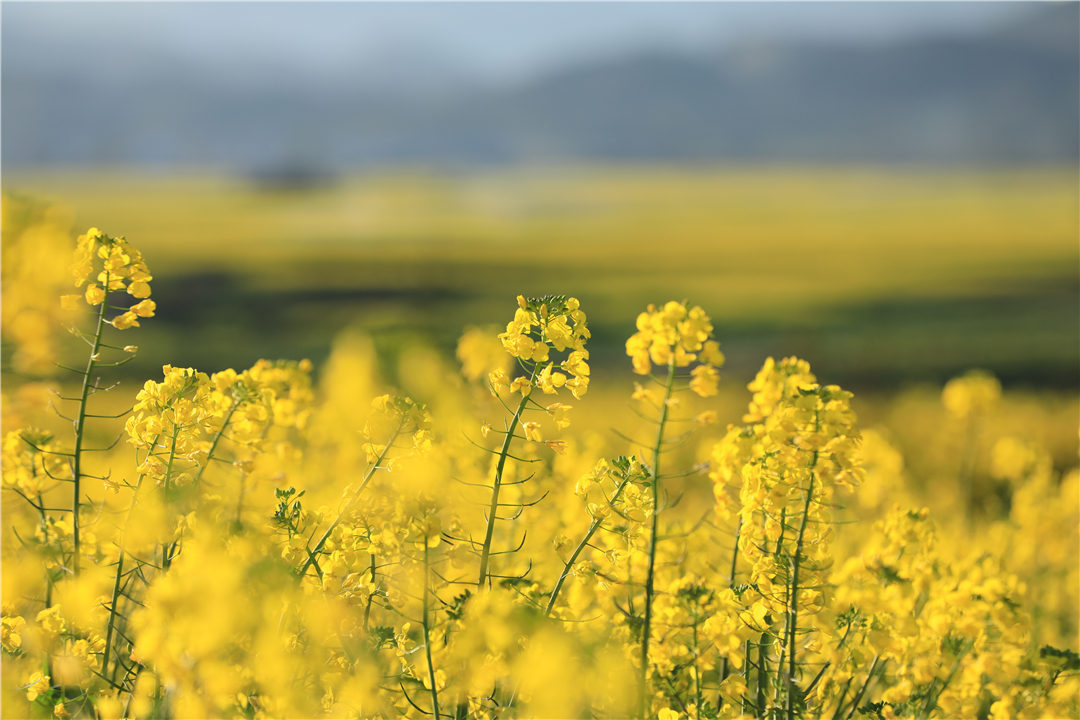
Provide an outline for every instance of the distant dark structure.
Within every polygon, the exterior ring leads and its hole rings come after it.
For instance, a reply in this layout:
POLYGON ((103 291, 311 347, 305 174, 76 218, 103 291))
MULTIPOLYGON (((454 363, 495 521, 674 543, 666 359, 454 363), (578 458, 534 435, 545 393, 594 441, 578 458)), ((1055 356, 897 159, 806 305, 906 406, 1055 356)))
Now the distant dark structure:
POLYGON ((845 46, 745 45, 711 57, 649 54, 578 66, 515 88, 496 91, 469 90, 426 101, 391 95, 324 90, 294 82, 226 93, 176 68, 105 90, 84 79, 4 70, 2 131, 4 168, 58 164, 209 165, 256 176, 272 185, 318 182, 328 172, 403 163, 429 166, 608 160, 655 161, 839 163, 909 163, 939 165, 1077 164, 1080 150, 1080 3, 1036 3, 1022 21, 994 34, 973 38, 941 38, 874 48, 845 46))

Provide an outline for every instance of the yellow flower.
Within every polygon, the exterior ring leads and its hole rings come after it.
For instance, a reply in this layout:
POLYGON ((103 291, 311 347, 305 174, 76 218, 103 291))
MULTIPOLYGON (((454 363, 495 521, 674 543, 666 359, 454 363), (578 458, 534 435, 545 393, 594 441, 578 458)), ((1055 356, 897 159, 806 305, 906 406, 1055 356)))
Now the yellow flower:
POLYGON ((25 624, 25 620, 21 616, 9 617, 5 616, 0 619, 0 644, 5 651, 14 652, 20 648, 22 644, 22 640, 18 630, 25 624))
POLYGON ((497 395, 500 390, 505 387, 508 387, 509 383, 505 370, 502 368, 498 368, 488 375, 493 394, 497 395))
POLYGON ((132 282, 126 291, 131 295, 137 298, 148 298, 151 294, 151 289, 148 283, 144 281, 140 281, 136 282, 132 282))
MULTIPOLYGON (((56 605, 52 607, 39 612, 36 619, 41 626, 45 633, 51 636, 55 636, 63 632, 66 628, 66 624, 64 619, 60 614, 60 606, 56 605)), ((59 527, 60 523, 55 526, 59 527)))
POLYGON ((424 517, 420 524, 420 531, 425 541, 428 548, 435 548, 440 544, 442 528, 440 518, 436 515, 429 515, 424 517))
POLYGON ((700 425, 707 426, 716 424, 718 421, 718 415, 716 411, 708 410, 701 413, 694 418, 693 422, 700 425))
POLYGON ((525 422, 522 426, 524 432, 527 439, 536 442, 542 442, 543 440, 540 429, 539 423, 535 422, 525 422))
POLYGON ((40 672, 35 672, 30 677, 28 681, 27 692, 27 699, 31 702, 35 701, 38 697, 49 691, 50 687, 50 676, 45 676, 40 672))
POLYGON ((1001 390, 1000 382, 990 373, 980 370, 973 370, 961 377, 954 378, 947 383, 942 394, 942 401, 946 408, 955 418, 962 419, 973 414, 984 414, 990 410, 1000 398, 1001 390))
POLYGON ((111 323, 116 328, 121 330, 139 326, 136 313, 128 311, 117 317, 112 320, 111 323))
POLYGON ((589 381, 589 377, 586 375, 574 377, 566 382, 566 387, 571 390, 574 397, 578 399, 585 395, 588 389, 589 381))
POLYGON ((141 317, 145 318, 154 316, 156 308, 156 304, 153 300, 145 299, 131 307, 130 311, 141 317))
POLYGON ((557 428, 561 430, 567 427, 571 424, 567 416, 567 411, 574 407, 560 403, 554 403, 547 407, 547 411, 552 415, 556 424, 557 428))
POLYGON ((723 366, 726 359, 723 353, 719 349, 719 343, 715 341, 708 341, 704 343, 703 349, 698 354, 699 360, 717 367, 723 366))
POLYGON ((556 394, 558 387, 563 387, 566 383, 566 376, 559 372, 552 373, 553 363, 549 363, 537 376, 537 386, 546 394, 556 394))
POLYGON ((85 294, 86 301, 91 305, 99 305, 105 300, 105 292, 101 287, 96 284, 91 284, 87 286, 85 294))
POLYGON ((566 446, 564 441, 560 440, 549 440, 544 442, 548 447, 560 455, 564 455, 566 451, 566 446))
POLYGON ((571 353, 566 360, 561 363, 562 369, 576 377, 588 377, 590 374, 590 368, 586 361, 589 357, 588 351, 584 350, 577 350, 571 353))
POLYGON ((714 396, 718 393, 717 386, 719 378, 719 374, 715 367, 705 364, 695 367, 692 373, 692 379, 690 382, 690 389, 700 396, 704 397, 714 396))
POLYGON ((564 351, 573 344, 573 333, 565 317, 560 316, 551 320, 546 324, 545 329, 547 339, 555 345, 556 350, 561 352, 564 351))

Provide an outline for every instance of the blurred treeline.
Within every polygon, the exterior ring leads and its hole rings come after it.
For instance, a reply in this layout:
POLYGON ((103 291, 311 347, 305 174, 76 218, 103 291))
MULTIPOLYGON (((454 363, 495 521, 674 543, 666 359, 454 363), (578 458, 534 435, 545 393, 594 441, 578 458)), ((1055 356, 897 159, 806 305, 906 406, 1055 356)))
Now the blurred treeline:
POLYGON ((646 303, 685 298, 709 311, 729 360, 726 374, 739 383, 750 378, 765 356, 798 355, 810 361, 819 376, 856 390, 890 390, 921 381, 940 383, 973 366, 990 370, 1008 386, 1075 389, 1080 365, 1080 262, 1077 175, 1071 170, 998 170, 970 171, 607 165, 570 169, 479 171, 462 174, 402 171, 334 179, 296 178, 270 183, 210 176, 54 173, 5 177, 5 189, 63 204, 74 235, 92 225, 137 242, 152 270, 159 317, 140 331, 138 359, 126 368, 133 378, 155 377, 164 363, 212 371, 249 366, 260 357, 311 358, 318 368, 338 331, 354 326, 371 334, 389 369, 402 348, 418 342, 433 344, 449 356, 465 325, 504 322, 517 294, 569 293, 579 297, 590 318, 592 364, 630 374, 622 346, 646 303))

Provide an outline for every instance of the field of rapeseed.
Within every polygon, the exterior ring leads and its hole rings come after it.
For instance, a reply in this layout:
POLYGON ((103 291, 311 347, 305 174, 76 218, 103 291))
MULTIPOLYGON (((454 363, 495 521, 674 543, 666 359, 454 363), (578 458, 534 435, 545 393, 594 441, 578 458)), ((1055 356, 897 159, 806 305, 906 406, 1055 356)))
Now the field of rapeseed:
POLYGON ((2 696, 4 717, 709 718, 1079 718, 1080 496, 1076 399, 1010 394, 987 372, 963 373, 938 390, 880 399, 857 418, 855 397, 796 358, 763 358, 747 392, 723 386, 726 342, 708 307, 662 297, 643 307, 626 307, 625 362, 638 379, 619 390, 591 388, 589 306, 570 296, 505 297, 502 325, 464 328, 452 359, 419 344, 400 354, 391 383, 364 334, 342 333, 317 375, 309 360, 262 360, 247 369, 210 373, 167 365, 132 397, 113 385, 158 311, 151 288, 170 273, 133 242, 91 228, 73 244, 61 214, 4 198, 2 331, 11 367, 47 379, 3 385, 2 696), (65 357, 66 329, 82 344, 81 360, 50 381, 42 369, 65 357))

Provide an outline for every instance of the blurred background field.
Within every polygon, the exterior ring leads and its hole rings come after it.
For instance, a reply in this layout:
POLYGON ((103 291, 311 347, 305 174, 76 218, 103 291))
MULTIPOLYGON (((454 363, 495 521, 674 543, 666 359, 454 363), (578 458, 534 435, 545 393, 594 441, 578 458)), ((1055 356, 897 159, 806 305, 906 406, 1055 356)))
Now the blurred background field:
MULTIPOLYGON (((116 372, 135 387, 167 363, 213 371, 251 366, 258 358, 311 358, 319 375, 342 331, 370 336, 386 382, 402 384, 400 362, 413 347, 431 347, 449 362, 464 327, 505 324, 517 294, 572 293, 589 315, 597 390, 622 394, 632 378, 623 345, 644 305, 684 298, 709 312, 728 360, 724 373, 734 420, 750 379, 767 355, 805 357, 822 379, 857 391, 869 415, 883 422, 893 399, 911 392, 933 401, 945 380, 981 367, 1060 421, 1054 463, 1069 467, 1077 418, 1051 408, 1072 408, 1080 377, 1080 3, 881 4, 336 4, 18 4, 5 8, 3 31, 3 188, 22 210, 5 216, 6 297, 44 292, 48 280, 12 276, 20 225, 48 206, 53 228, 72 238, 92 226, 127 237, 143 251, 153 273, 157 316, 138 330, 139 357, 116 372)), ((12 361, 15 303, 9 300, 1 369, 9 389, 47 370, 12 361)), ((63 276, 64 248, 37 249, 55 255, 52 277, 63 276)))
POLYGON ((230 177, 181 177, 126 173, 19 175, 18 187, 70 207, 73 230, 93 226, 123 234, 142 247, 154 273, 158 318, 140 331, 142 351, 131 372, 147 375, 166 362, 212 370, 249 365, 260 357, 327 357, 331 337, 347 326, 363 328, 389 353, 405 339, 430 341, 449 355, 464 326, 504 322, 517 294, 573 293, 589 312, 594 363, 629 373, 622 349, 639 308, 677 296, 702 305, 714 317, 733 377, 745 383, 766 355, 806 357, 829 381, 865 389, 894 389, 911 382, 940 382, 970 367, 986 367, 1010 385, 1076 389, 1080 364, 1080 287, 1076 173, 1056 169, 971 171, 915 169, 898 172, 875 168, 721 168, 589 166, 556 170, 484 170, 465 174, 402 172, 349 177, 312 187, 270 188, 230 177))
MULTIPOLYGON (((594 458, 641 451, 622 439, 645 428, 627 409, 634 379, 624 344, 646 304, 684 299, 708 312, 726 357, 718 396, 687 401, 680 411, 717 413, 672 459, 694 472, 669 487, 688 496, 674 515, 693 522, 714 503, 706 469, 714 443, 747 410, 748 384, 767 357, 803 357, 821 381, 854 391, 868 482, 847 498, 837 557, 858 555, 870 526, 895 504, 929 508, 957 557, 993 549, 1027 582, 1039 624, 1032 642, 1076 648, 1080 553, 1076 514, 1080 419, 1080 3, 390 3, 5 3, 2 50, 3 431, 39 425, 69 444, 71 424, 50 412, 50 386, 67 387, 51 358, 79 367, 86 348, 61 330, 58 296, 66 293, 74 239, 91 227, 130 239, 152 271, 156 316, 121 334, 139 349, 133 361, 106 374, 121 384, 97 409, 103 415, 126 411, 144 380, 160 380, 165 363, 212 373, 273 358, 312 359, 318 411, 335 464, 254 477, 247 512, 261 521, 274 510, 273 487, 295 482, 313 504, 332 503, 365 465, 359 437, 375 395, 397 391, 431 404, 439 439, 461 443, 501 417, 490 394, 462 377, 454 349, 465 328, 477 326, 493 338, 514 315, 516 295, 572 294, 589 317, 592 386, 575 405, 566 458, 542 448, 544 481, 564 495, 594 458), (991 374, 967 376, 959 406, 943 401, 943 387, 974 368, 991 374)), ((125 442, 93 461, 127 479, 136 475, 131 448, 125 442)), ((95 447, 112 443, 124 421, 101 419, 87 430, 95 447)), ((6 529, 27 510, 6 498, 1 509, 6 529)), ((109 500, 105 486, 92 480, 89 496, 109 500)), ((18 550, 5 531, 4 552, 18 550)))
POLYGON ((570 293, 580 298, 591 319, 593 364, 630 376, 621 347, 644 304, 678 298, 702 305, 715 319, 732 380, 742 385, 768 355, 806 357, 829 382, 884 393, 922 382, 939 383, 971 367, 987 368, 1010 386, 1075 391, 1080 383, 1080 49, 1078 3, 612 4, 17 4, 5 8, 3 31, 3 189, 64 207, 72 236, 93 226, 136 242, 154 270, 158 318, 143 330, 142 353, 126 370, 134 377, 152 376, 164 362, 212 371, 269 357, 310 357, 319 367, 337 331, 356 326, 373 335, 388 368, 404 342, 430 342, 448 357, 465 324, 503 323, 516 294, 570 293))

